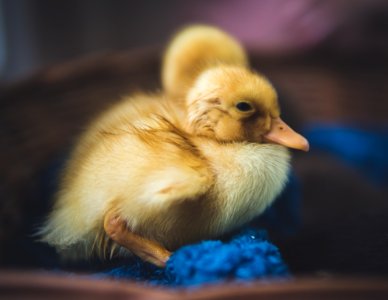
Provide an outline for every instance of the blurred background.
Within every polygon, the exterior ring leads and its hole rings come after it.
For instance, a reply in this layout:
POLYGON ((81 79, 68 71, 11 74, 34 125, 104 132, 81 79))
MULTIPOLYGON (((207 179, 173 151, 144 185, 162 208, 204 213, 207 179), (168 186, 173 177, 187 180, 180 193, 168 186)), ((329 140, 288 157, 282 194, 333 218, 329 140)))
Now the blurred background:
POLYGON ((326 0, 299 0, 295 1, 277 0, 272 1, 262 0, 215 0, 181 1, 177 0, 159 1, 154 0, 140 1, 73 0, 65 1, 35 0, 0 0, 0 81, 14 80, 31 74, 35 71, 54 62, 63 61, 87 55, 110 51, 163 45, 173 32, 182 26, 192 23, 205 23, 217 25, 234 35, 251 49, 268 54, 288 54, 326 45, 339 50, 351 52, 367 51, 387 51, 388 2, 383 0, 326 0))
POLYGON ((253 67, 267 75, 278 89, 285 119, 310 139, 311 151, 307 154, 294 153, 295 178, 290 194, 271 216, 274 227, 272 236, 295 274, 388 274, 388 98, 388 1, 380 0, 227 0, 167 1, 49 0, 0 0, 0 138, 2 145, 0 151, 0 268, 19 268, 51 266, 53 253, 42 249, 31 236, 50 207, 59 171, 69 150, 90 119, 123 96, 137 90, 155 90, 159 88, 160 56, 170 36, 185 24, 202 23, 217 25, 243 42, 249 52, 253 67))

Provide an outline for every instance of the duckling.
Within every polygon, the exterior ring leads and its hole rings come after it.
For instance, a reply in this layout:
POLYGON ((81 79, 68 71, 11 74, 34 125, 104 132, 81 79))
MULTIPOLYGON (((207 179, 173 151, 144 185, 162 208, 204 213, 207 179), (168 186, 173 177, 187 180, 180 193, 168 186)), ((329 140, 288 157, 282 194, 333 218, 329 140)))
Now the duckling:
POLYGON ((282 190, 287 180, 290 157, 287 147, 308 151, 308 141, 292 130, 281 118, 276 92, 271 83, 262 75, 248 69, 246 55, 236 41, 225 33, 212 27, 198 26, 183 30, 173 40, 167 50, 162 72, 164 92, 152 94, 138 94, 128 97, 97 118, 80 139, 66 167, 60 189, 53 209, 41 231, 42 239, 55 247, 67 259, 85 259, 95 254, 103 258, 133 254, 162 268, 173 251, 184 245, 219 236, 247 223, 265 210, 282 190), (184 60, 188 48, 193 50, 184 60))

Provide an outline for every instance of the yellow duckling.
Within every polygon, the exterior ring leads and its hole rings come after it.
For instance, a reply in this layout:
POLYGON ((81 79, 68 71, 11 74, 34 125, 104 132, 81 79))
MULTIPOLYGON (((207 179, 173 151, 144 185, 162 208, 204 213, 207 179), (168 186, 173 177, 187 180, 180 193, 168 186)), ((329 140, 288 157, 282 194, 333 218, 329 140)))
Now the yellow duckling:
POLYGON ((281 191, 287 180, 290 157, 286 147, 308 150, 308 142, 290 128, 281 120, 276 91, 265 77, 248 69, 246 54, 235 40, 220 30, 205 26, 194 26, 184 30, 175 37, 166 51, 162 73, 164 93, 132 95, 112 108, 95 121, 81 138, 67 166, 54 208, 41 232, 43 238, 67 258, 86 258, 95 253, 103 258, 115 255, 125 255, 132 253, 158 266, 164 266, 171 252, 183 245, 218 236, 246 223, 264 211, 281 191))

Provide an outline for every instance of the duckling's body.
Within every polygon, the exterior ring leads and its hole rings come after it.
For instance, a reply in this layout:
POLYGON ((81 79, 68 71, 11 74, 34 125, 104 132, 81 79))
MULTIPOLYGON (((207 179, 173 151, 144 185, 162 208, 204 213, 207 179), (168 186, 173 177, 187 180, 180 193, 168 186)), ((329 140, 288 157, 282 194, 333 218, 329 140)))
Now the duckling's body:
POLYGON ((102 116, 83 137, 68 166, 56 206, 47 225, 49 230, 45 238, 52 244, 64 250, 63 254, 73 256, 75 253, 66 253, 66 248, 72 245, 76 245, 76 257, 84 257, 103 250, 96 247, 102 242, 95 239, 104 239, 103 219, 105 214, 112 209, 121 215, 133 232, 158 242, 168 249, 173 250, 182 245, 217 236, 245 223, 262 212, 272 201, 281 190, 287 178, 289 158, 288 150, 281 146, 272 144, 238 143, 218 143, 206 138, 190 136, 171 122, 176 116, 163 98, 156 96, 139 96, 135 99, 127 99, 102 116), (155 113, 144 114, 143 105, 146 110, 154 106, 158 108, 155 113))
MULTIPOLYGON (((55 207, 42 231, 44 239, 67 256, 74 257, 88 257, 94 252, 103 257, 122 246, 120 253, 128 253, 126 249, 158 265, 162 265, 169 254, 162 249, 174 250, 182 245, 218 236, 246 223, 263 212, 281 191, 287 180, 290 156, 284 145, 295 145, 277 134, 272 136, 273 129, 287 132, 288 128, 283 122, 278 127, 279 111, 275 91, 265 77, 247 70, 244 65, 217 62, 215 67, 202 70, 198 77, 184 80, 191 83, 187 90, 167 88, 165 93, 150 95, 137 95, 127 98, 97 119, 81 138, 68 164, 55 207), (112 213, 120 219, 121 229, 117 230, 111 218, 112 213), (278 144, 267 143, 267 138, 278 144)), ((222 38, 229 37, 222 32, 222 38)))

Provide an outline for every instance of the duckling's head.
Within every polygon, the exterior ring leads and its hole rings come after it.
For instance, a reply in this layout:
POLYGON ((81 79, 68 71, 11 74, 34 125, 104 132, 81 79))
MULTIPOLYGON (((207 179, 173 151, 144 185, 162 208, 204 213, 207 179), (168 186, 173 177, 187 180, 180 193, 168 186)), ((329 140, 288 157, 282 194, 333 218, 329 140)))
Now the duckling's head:
POLYGON ((244 141, 260 143, 269 142, 307 151, 309 147, 307 140, 295 132, 285 123, 280 118, 280 110, 277 98, 277 94, 271 83, 263 76, 259 74, 238 66, 219 66, 206 71, 199 76, 187 95, 186 101, 188 121, 187 119, 188 129, 191 134, 211 138, 221 142, 240 142, 244 141))

